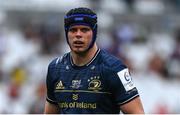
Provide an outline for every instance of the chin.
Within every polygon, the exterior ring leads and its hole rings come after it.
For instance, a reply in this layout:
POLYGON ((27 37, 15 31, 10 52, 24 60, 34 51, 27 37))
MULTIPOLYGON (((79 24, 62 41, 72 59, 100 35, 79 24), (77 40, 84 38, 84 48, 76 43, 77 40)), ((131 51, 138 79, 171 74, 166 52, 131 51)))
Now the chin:
POLYGON ((86 49, 82 48, 80 48, 76 49, 78 48, 72 50, 72 51, 78 54, 81 54, 86 52, 86 49))

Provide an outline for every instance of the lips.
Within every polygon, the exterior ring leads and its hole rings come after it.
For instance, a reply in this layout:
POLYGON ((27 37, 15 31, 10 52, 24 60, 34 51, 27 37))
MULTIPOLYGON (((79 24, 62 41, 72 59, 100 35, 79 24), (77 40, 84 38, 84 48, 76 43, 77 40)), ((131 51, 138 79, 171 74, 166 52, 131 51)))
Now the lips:
POLYGON ((85 44, 81 41, 74 41, 74 44, 85 44))
POLYGON ((83 46, 84 43, 81 41, 74 41, 73 44, 75 47, 79 47, 83 46))

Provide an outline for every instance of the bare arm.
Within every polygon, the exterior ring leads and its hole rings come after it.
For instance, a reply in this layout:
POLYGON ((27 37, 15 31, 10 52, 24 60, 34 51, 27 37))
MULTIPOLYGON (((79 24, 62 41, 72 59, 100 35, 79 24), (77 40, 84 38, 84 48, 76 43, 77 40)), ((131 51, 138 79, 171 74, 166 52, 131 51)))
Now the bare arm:
POLYGON ((121 106, 120 107, 120 108, 123 113, 132 114, 144 114, 144 110, 141 102, 140 97, 136 97, 136 98, 129 102, 121 106))
POLYGON ((56 105, 52 104, 47 101, 46 100, 44 113, 47 114, 55 114, 59 113, 59 109, 56 105))

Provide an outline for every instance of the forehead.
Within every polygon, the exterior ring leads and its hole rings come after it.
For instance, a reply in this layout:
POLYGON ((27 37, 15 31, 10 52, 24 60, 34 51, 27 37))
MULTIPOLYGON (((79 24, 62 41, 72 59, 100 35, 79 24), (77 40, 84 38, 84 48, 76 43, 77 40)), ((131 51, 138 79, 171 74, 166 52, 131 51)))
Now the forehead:
POLYGON ((73 25, 75 26, 71 26, 70 29, 73 29, 71 28, 75 29, 79 29, 83 28, 92 29, 88 26, 84 25, 73 25))

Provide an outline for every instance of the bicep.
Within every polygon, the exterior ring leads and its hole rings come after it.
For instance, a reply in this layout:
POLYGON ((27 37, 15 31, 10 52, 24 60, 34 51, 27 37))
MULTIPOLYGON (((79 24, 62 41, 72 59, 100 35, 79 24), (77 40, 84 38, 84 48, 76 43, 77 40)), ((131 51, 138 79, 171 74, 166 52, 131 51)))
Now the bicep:
POLYGON ((144 110, 141 102, 140 97, 137 97, 135 98, 129 102, 124 104, 120 106, 120 108, 123 113, 134 114, 144 114, 144 110))
POLYGON ((59 113, 59 109, 57 105, 49 103, 50 102, 46 101, 45 106, 44 113, 47 114, 55 114, 59 113))

